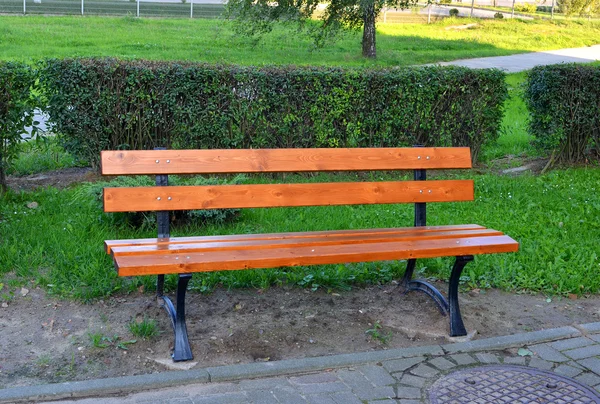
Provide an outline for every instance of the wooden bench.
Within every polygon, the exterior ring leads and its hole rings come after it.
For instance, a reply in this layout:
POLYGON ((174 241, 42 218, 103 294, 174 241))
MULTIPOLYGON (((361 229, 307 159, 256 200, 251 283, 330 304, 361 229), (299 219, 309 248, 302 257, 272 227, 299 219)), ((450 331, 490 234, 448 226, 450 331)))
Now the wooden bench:
POLYGON ((170 315, 175 335, 173 360, 180 361, 193 359, 185 321, 185 292, 192 273, 199 272, 391 260, 408 260, 403 282, 406 290, 419 290, 432 297, 444 314, 449 313, 450 336, 467 335, 459 310, 458 291, 459 278, 464 267, 477 254, 513 252, 518 250, 518 243, 501 232, 473 224, 438 226, 426 226, 426 203, 474 200, 473 180, 426 180, 426 169, 471 168, 470 150, 465 148, 358 148, 354 149, 292 149, 104 151, 101 157, 103 175, 156 175, 156 187, 105 188, 103 199, 105 212, 158 211, 158 237, 150 239, 112 240, 105 243, 107 253, 112 255, 119 276, 158 275, 157 288, 159 299, 170 315), (170 237, 169 210, 282 207, 415 203, 415 227, 350 230, 317 231, 290 233, 184 237, 170 237), (192 186, 168 186, 168 174, 208 174, 306 172, 372 171, 378 170, 414 170, 414 181, 353 182, 192 186), (417 258, 456 256, 449 281, 448 300, 435 288, 426 282, 412 279, 417 258), (179 274, 175 306, 163 293, 164 274, 179 274))

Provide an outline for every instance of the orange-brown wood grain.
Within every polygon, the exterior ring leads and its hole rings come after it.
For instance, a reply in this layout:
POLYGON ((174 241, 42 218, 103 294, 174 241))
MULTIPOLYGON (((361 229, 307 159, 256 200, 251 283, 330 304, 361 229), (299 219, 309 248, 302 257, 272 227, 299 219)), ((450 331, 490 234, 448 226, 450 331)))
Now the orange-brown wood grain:
POLYGON ((110 255, 112 247, 139 246, 145 246, 160 245, 165 246, 169 244, 191 244, 217 242, 233 242, 311 238, 317 237, 326 239, 331 238, 348 236, 359 237, 363 236, 368 237, 374 236, 383 237, 393 237, 406 234, 415 235, 432 232, 463 232, 471 230, 483 230, 485 227, 475 224, 458 225, 429 226, 417 227, 387 228, 339 230, 296 232, 271 233, 255 234, 227 235, 181 237, 134 239, 112 240, 105 240, 105 246, 106 252, 110 255))
POLYGON ((206 252, 195 252, 180 254, 115 256, 114 260, 120 276, 202 272, 288 266, 329 264, 419 258, 424 258, 492 253, 513 252, 518 251, 518 243, 509 237, 502 235, 494 236, 424 240, 397 241, 381 243, 349 244, 268 249, 247 249, 206 252))
POLYGON ((465 201, 471 201, 474 197, 472 180, 436 180, 430 181, 366 182, 287 184, 266 184, 203 186, 138 187, 128 188, 104 188, 104 211, 109 212, 179 210, 204 209, 314 206, 372 204, 465 201))
POLYGON ((176 243, 135 246, 113 246, 112 251, 113 256, 158 254, 186 254, 192 252, 206 252, 222 250, 269 249, 300 247, 316 247, 330 245, 377 243, 382 243, 404 241, 475 237, 503 235, 499 231, 488 229, 476 230, 400 233, 387 234, 355 235, 349 234, 326 236, 328 237, 284 238, 265 240, 221 241, 190 243, 176 243))
POLYGON ((465 147, 452 147, 450 148, 355 148, 273 149, 253 149, 241 150, 237 149, 215 150, 160 150, 138 151, 102 151, 101 156, 102 175, 169 174, 259 173, 264 172, 358 171, 471 168, 471 160, 470 149, 465 147))

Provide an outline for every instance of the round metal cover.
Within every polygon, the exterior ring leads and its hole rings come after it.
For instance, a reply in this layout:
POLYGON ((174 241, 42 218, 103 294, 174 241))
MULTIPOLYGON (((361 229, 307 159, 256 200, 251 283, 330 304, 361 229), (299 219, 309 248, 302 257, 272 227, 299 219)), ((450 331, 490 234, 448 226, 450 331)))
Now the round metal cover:
POLYGON ((582 404, 587 403, 600 404, 600 397, 596 392, 572 379, 560 376, 553 373, 520 366, 484 366, 457 371, 437 380, 431 387, 429 396, 431 404, 449 404, 472 403, 478 404, 495 403, 559 403, 582 404))

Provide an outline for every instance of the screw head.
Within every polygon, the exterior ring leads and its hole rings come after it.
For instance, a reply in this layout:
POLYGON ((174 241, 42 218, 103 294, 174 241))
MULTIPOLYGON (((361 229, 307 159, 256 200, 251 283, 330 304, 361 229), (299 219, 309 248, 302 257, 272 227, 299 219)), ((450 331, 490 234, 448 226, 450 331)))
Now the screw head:
POLYGON ((159 162, 159 160, 154 161, 158 164, 159 162))
POLYGON ((166 199, 171 200, 172 200, 172 196, 171 198, 170 196, 166 199))
POLYGON ((170 160, 166 160, 166 163, 170 163, 170 160))
POLYGON ((161 197, 159 197, 155 198, 159 201, 161 200, 161 197))

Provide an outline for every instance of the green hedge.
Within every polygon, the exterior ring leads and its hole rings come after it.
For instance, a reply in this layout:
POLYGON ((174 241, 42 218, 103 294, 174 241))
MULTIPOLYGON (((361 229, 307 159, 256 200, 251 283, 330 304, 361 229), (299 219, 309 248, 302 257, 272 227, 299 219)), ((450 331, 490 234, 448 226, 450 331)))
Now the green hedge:
MULTIPOLYGON (((21 141, 21 135, 24 131, 24 126, 32 126, 34 101, 31 91, 36 81, 36 72, 27 65, 17 63, 0 61, 0 195, 6 188, 6 172, 12 159, 16 157, 18 150, 18 146, 21 141)), ((36 134, 34 129, 32 135, 36 134)))
POLYGON ((529 131, 534 136, 536 145, 543 150, 553 150, 556 159, 565 162, 580 162, 585 161, 590 157, 589 153, 595 142, 596 149, 600 151, 600 66, 573 64, 560 64, 562 65, 539 66, 530 71, 527 78, 525 96, 525 100, 530 113, 529 131))
POLYGON ((95 165, 101 149, 148 149, 158 146, 173 148, 271 148, 294 147, 371 147, 425 145, 448 146, 470 146, 475 159, 483 144, 496 140, 502 115, 502 106, 507 93, 503 73, 497 70, 474 70, 452 67, 428 67, 379 71, 326 68, 265 67, 261 68, 104 59, 47 60, 41 75, 53 123, 69 151, 95 165))

